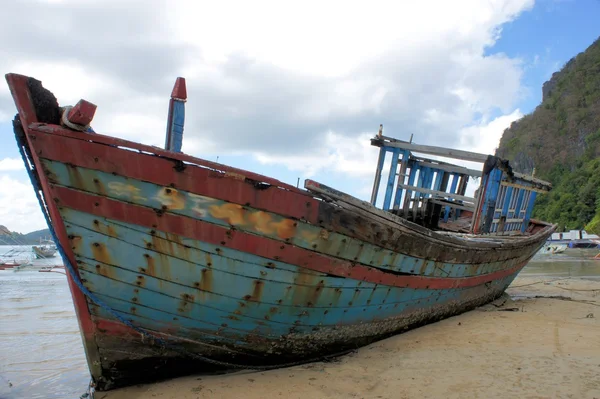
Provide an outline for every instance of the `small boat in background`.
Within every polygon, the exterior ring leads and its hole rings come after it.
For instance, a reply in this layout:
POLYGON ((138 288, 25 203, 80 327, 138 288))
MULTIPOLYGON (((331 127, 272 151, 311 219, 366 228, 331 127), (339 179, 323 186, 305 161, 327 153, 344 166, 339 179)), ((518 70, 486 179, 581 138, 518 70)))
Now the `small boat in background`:
POLYGON ((261 175, 181 153, 186 95, 185 79, 178 77, 169 104, 165 149, 158 148, 95 133, 90 125, 97 106, 82 99, 76 106, 59 106, 55 97, 35 78, 9 73, 7 79, 18 113, 13 125, 20 153, 65 266, 93 384, 99 391, 201 371, 248 369, 262 370, 292 365, 333 356, 386 337, 469 310, 498 298, 554 231, 557 226, 530 218, 535 198, 551 189, 550 183, 512 171, 508 162, 491 155, 414 143, 384 136, 381 127, 370 143, 380 151, 370 203, 315 181, 305 180, 304 189, 261 175), (482 169, 472 169, 428 158, 423 155, 478 162, 482 169), (465 195, 470 177, 481 179, 476 197, 465 195), (391 155, 390 172, 383 171, 386 155, 391 155))
POLYGON ((20 266, 22 263, 15 260, 5 261, 4 261, 0 259, 0 270, 3 270, 12 269, 20 266))
POLYGON ((600 248, 600 244, 595 240, 589 239, 575 239, 577 240, 572 240, 568 243, 568 247, 570 248, 587 249, 596 248, 600 248))
POLYGON ((567 245, 563 244, 545 244, 538 253, 541 254, 556 254, 563 253, 567 249, 567 245))
POLYGON ((32 261, 28 251, 21 248, 13 248, 0 255, 0 270, 4 270, 11 269, 15 271, 20 269, 22 267, 31 265, 32 261), (28 254, 26 256, 23 254, 28 254))
POLYGON ((56 245, 53 241, 49 240, 44 240, 40 239, 40 244, 32 246, 32 249, 37 259, 44 259, 54 257, 57 251, 56 245))

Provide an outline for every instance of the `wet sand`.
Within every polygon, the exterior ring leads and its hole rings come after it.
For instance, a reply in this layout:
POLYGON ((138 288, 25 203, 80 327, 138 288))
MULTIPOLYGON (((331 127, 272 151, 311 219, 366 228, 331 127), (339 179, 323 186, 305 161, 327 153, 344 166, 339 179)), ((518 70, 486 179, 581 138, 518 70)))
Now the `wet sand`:
POLYGON ((264 372, 245 372, 216 376, 193 376, 106 392, 96 392, 95 399, 175 398, 180 399, 215 398, 231 399, 287 398, 498 398, 600 398, 600 281, 569 277, 560 278, 524 275, 516 279, 507 291, 510 295, 482 308, 380 341, 330 363, 318 363, 264 372))

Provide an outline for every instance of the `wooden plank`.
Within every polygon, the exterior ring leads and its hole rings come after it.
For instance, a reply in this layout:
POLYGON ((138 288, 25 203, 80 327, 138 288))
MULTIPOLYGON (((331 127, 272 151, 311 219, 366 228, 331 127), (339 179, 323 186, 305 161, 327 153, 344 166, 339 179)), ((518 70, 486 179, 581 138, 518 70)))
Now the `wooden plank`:
MULTIPOLYGON (((405 181, 409 158, 410 158, 409 151, 403 151, 402 155, 402 159, 400 171, 398 174, 397 185, 403 184, 405 181)), ((393 205, 393 210, 398 210, 400 206, 400 203, 402 195, 402 190, 397 186, 394 200, 393 205)))
MULTIPOLYGON (((155 155, 164 159, 175 161, 181 161, 183 166, 187 166, 185 163, 191 164, 222 172, 229 176, 238 175, 259 182, 265 183, 307 196, 307 192, 296 187, 269 177, 241 169, 198 158, 182 153, 175 153, 160 148, 129 141, 111 136, 104 135, 97 133, 77 132, 62 128, 55 125, 48 125, 40 123, 32 123, 27 127, 34 132, 38 132, 52 135, 54 137, 58 136, 75 139, 81 142, 102 144, 113 147, 119 147, 123 149, 134 150, 141 154, 148 154, 155 155)), ((114 165, 119 164, 116 162, 112 162, 114 165)), ((135 154, 133 150, 129 152, 135 154)))
POLYGON ((526 186, 518 184, 507 182, 509 181, 502 181, 500 185, 504 186, 523 189, 528 191, 532 191, 542 193, 546 193, 550 190, 545 190, 530 186, 526 186))
POLYGON ((423 160, 415 159, 419 164, 428 167, 441 170, 446 172, 464 174, 475 177, 482 177, 482 171, 454 165, 442 163, 437 163, 433 160, 423 160))
POLYGON ((392 196, 394 188, 394 181, 396 177, 398 167, 398 163, 400 152, 398 149, 394 149, 392 153, 392 158, 389 171, 383 206, 383 210, 389 210, 392 203, 392 196))
MULTIPOLYGON (((510 218, 505 220, 505 223, 519 223, 523 222, 523 219, 514 218, 510 218)), ((498 223, 500 219, 498 218, 494 218, 493 221, 494 223, 498 223)))
POLYGON ((381 180, 381 174, 383 166, 385 160, 386 152, 384 148, 380 148, 379 157, 378 156, 377 166, 373 186, 371 198, 371 204, 376 205, 377 198, 381 180))
POLYGON ((401 184, 403 185, 399 185, 399 186, 408 190, 420 192, 426 194, 438 195, 438 196, 451 198, 454 199, 471 203, 475 204, 475 198, 456 194, 452 194, 445 192, 433 190, 425 188, 401 184))
POLYGON ((450 202, 437 199, 431 199, 432 202, 443 206, 450 206, 448 207, 464 210, 470 211, 474 211, 475 207, 476 206, 461 205, 457 203, 450 202))
POLYGON ((549 188, 553 187, 551 183, 540 179, 538 179, 530 175, 527 175, 516 172, 513 172, 514 177, 525 181, 546 186, 549 188))
POLYGON ((383 145, 417 152, 430 155, 443 156, 443 157, 483 163, 488 159, 489 154, 483 154, 467 151, 455 149, 409 143, 395 141, 397 142, 385 142, 383 145))
POLYGON ((278 260, 290 264, 296 264, 306 269, 350 279, 395 287, 434 289, 444 289, 470 287, 510 275, 527 262, 512 268, 470 277, 455 278, 427 277, 419 275, 398 275, 386 272, 376 268, 356 263, 334 259, 328 256, 289 245, 282 245, 278 242, 261 236, 248 234, 237 229, 233 235, 227 228, 210 224, 203 221, 173 214, 168 212, 159 216, 153 209, 89 194, 55 185, 51 190, 62 206, 83 212, 158 230, 178 236, 191 238, 217 246, 222 246, 242 252, 249 252, 264 258, 278 260))
MULTIPOLYGON (((415 180, 416 172, 419 168, 418 164, 412 160, 409 160, 410 165, 410 172, 408 182, 409 185, 413 185, 415 180)), ((403 214, 407 214, 410 206, 412 191, 406 189, 405 193, 405 197, 403 205, 403 214)))

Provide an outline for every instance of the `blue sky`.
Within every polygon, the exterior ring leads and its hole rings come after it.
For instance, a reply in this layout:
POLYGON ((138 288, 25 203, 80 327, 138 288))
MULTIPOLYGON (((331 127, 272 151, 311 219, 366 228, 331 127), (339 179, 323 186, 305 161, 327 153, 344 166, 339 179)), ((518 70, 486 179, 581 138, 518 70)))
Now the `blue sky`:
POLYGON ((532 10, 524 13, 517 19, 504 25, 500 38, 493 47, 487 49, 486 54, 505 53, 511 57, 517 57, 523 59, 525 63, 523 85, 526 91, 518 104, 519 108, 525 113, 532 112, 542 99, 541 85, 547 80, 570 59, 580 52, 584 51, 592 42, 600 36, 600 26, 597 21, 600 14, 600 0, 538 0, 532 10))
MULTIPOLYGON (((299 43, 291 52, 277 43, 261 44, 275 39, 271 31, 244 39, 248 29, 241 35, 211 39, 200 31, 172 33, 182 38, 175 44, 136 45, 137 60, 127 59, 121 64, 99 65, 106 60, 119 58, 116 45, 101 46, 99 41, 112 39, 105 30, 88 40, 97 40, 94 50, 103 58, 84 69, 86 60, 81 58, 69 75, 61 75, 65 60, 54 60, 40 48, 40 61, 15 50, 3 65, 4 72, 34 73, 65 104, 84 96, 98 104, 95 130, 154 145, 161 145, 170 84, 179 73, 188 78, 189 94, 184 151, 206 158, 272 176, 291 184, 311 178, 368 200, 377 151, 368 145, 367 133, 374 135, 380 122, 395 129, 386 133, 403 139, 415 132, 415 141, 492 152, 502 130, 520 114, 531 112, 541 101, 541 85, 567 61, 590 45, 600 34, 600 0, 536 0, 515 0, 502 7, 486 8, 478 2, 457 11, 453 6, 433 17, 427 8, 394 13, 408 19, 394 26, 392 17, 367 39, 351 25, 368 10, 349 10, 348 25, 331 25, 347 36, 319 32, 307 37, 285 32, 287 21, 280 28, 286 44, 299 43), (181 45, 202 49, 201 62, 190 62, 173 56, 164 81, 149 76, 146 81, 158 81, 156 91, 130 83, 133 75, 151 74, 149 64, 163 62, 163 54, 178 54, 181 45), (453 87, 453 79, 463 79, 461 90, 466 105, 457 107, 445 95, 453 87), (128 96, 138 98, 139 109, 123 116, 113 103, 128 96), (446 13, 456 13, 456 19, 474 27, 465 34, 461 23, 437 29, 446 13), (110 79, 120 73, 129 78, 125 89, 110 79), (500 36, 491 47, 484 47, 496 28, 501 28, 500 36), (409 25, 412 15, 416 25, 393 38, 398 26, 409 25), (467 54, 466 61, 452 66, 461 50, 467 54), (443 80, 435 81, 436 67, 448 73, 443 80), (59 87, 66 77, 77 83, 67 89, 59 87), (232 56, 224 57, 215 49, 230 48, 232 56), (481 64, 461 77, 461 70, 477 63, 481 64), (78 84, 92 75, 100 83, 78 84), (303 136, 321 148, 302 143, 303 136), (193 87, 199 77, 211 77, 193 87), (437 90, 435 86, 448 85, 449 90, 437 90), (481 15, 470 10, 482 6, 481 15), (189 62, 184 69, 176 62, 189 62), (129 94, 121 94, 116 90, 130 90, 129 94), (351 43, 344 48, 344 36, 351 43), (450 41, 445 49, 444 36, 450 41)), ((5 166, 18 155, 9 120, 16 113, 4 87, 0 93, 0 182, 2 191, 16 193, 0 197, 0 222, 13 230, 27 231, 45 227, 31 194, 24 171, 5 166), (28 206, 18 204, 26 196, 28 206)), ((147 25, 133 8, 118 13, 124 20, 113 20, 115 35, 119 35, 119 23, 134 35, 161 33, 159 28, 147 25)), ((48 46, 64 47, 65 39, 51 31, 48 46)), ((201 7, 193 2, 182 4, 178 20, 199 10, 186 11, 184 7, 201 7)), ((54 8, 70 6, 68 1, 61 5, 45 5, 47 12, 65 12, 54 8)), ((73 21, 85 19, 74 13, 99 12, 74 7, 73 21)), ((210 20, 190 26, 185 29, 199 29, 210 20)), ((336 8, 321 10, 335 16, 336 8)), ((85 27, 94 35, 93 23, 85 27)), ((228 10, 209 10, 216 13, 228 10)))

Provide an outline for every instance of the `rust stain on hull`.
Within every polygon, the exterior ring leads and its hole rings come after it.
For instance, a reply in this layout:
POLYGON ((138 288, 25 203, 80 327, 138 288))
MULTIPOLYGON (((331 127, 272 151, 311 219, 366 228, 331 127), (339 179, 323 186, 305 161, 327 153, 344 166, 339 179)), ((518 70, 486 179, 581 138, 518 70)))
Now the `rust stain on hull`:
POLYGON ((194 296, 187 293, 183 293, 180 295, 182 300, 181 300, 179 305, 178 312, 183 313, 190 311, 195 300, 194 296))
POLYGON ((156 270, 155 261, 153 257, 148 254, 144 254, 144 257, 146 261, 146 267, 144 271, 147 274, 154 277, 156 276, 156 270))
POLYGON ((102 223, 97 219, 96 218, 93 222, 93 226, 92 226, 94 230, 100 233, 114 238, 118 238, 118 235, 114 228, 111 225, 102 223))
POLYGON ((213 274, 212 270, 208 268, 204 268, 201 272, 201 278, 197 288, 202 292, 201 294, 204 300, 205 298, 206 297, 205 293, 209 293, 213 291, 213 274))
POLYGON ((253 284, 253 291, 249 301, 258 302, 262 301, 261 300, 264 286, 265 285, 263 281, 259 280, 255 280, 253 284))
POLYGON ((94 258, 95 259, 100 262, 107 264, 112 265, 113 263, 105 245, 101 243, 95 242, 91 244, 91 248, 94 258))

